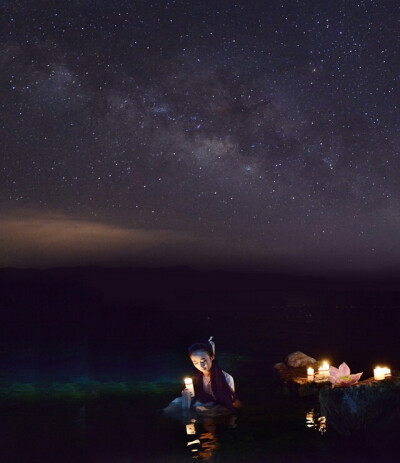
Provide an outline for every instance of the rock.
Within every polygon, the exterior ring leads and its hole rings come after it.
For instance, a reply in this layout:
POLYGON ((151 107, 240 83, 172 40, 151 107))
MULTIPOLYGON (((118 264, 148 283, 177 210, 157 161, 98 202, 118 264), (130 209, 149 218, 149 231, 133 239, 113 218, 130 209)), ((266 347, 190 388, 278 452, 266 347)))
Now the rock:
POLYGON ((286 364, 282 362, 278 363, 276 363, 273 368, 274 374, 281 376, 285 374, 288 370, 288 368, 286 364))
POLYGON ((398 424, 400 420, 400 377, 393 377, 382 381, 376 381, 372 378, 358 383, 349 388, 330 388, 326 387, 320 390, 319 395, 321 414, 326 417, 328 429, 331 427, 341 434, 348 436, 353 436, 366 433, 378 442, 385 442, 391 439, 394 441, 400 437, 398 424))
POLYGON ((281 362, 274 365, 273 369, 274 377, 278 387, 278 392, 285 394, 283 395, 302 396, 317 395, 321 386, 326 385, 326 379, 324 382, 308 381, 307 376, 307 367, 291 367, 282 362, 281 362))
POLYGON ((308 356, 302 352, 298 351, 297 351, 288 355, 286 359, 286 363, 288 366, 296 368, 301 367, 314 367, 317 363, 317 361, 313 358, 308 356))

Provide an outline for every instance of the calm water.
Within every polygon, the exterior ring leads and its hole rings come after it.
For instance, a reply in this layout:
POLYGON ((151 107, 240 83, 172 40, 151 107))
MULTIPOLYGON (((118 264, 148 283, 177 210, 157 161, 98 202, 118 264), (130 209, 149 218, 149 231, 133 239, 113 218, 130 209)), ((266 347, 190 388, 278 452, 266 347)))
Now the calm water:
POLYGON ((399 339, 396 332, 400 316, 396 310, 332 309, 293 309, 262 311, 244 310, 229 312, 200 310, 184 311, 172 310, 141 318, 129 336, 113 337, 101 342, 91 340, 72 347, 44 344, 12 350, 2 347, 2 381, 40 383, 86 381, 127 381, 141 386, 125 394, 104 394, 88 399, 83 398, 63 400, 48 397, 12 400, 1 399, 0 441, 1 461, 8 462, 148 462, 183 462, 188 461, 231 462, 280 462, 381 461, 387 450, 385 443, 343 438, 335 434, 319 415, 318 402, 314 396, 296 399, 282 395, 272 380, 272 366, 291 352, 300 350, 318 359, 327 358, 336 366, 345 360, 354 372, 364 371, 364 378, 371 376, 373 367, 379 362, 398 368, 399 339), (215 338, 220 366, 234 376, 238 393, 244 404, 242 412, 237 416, 213 418, 190 415, 171 417, 162 414, 160 410, 179 394, 183 378, 192 371, 184 350, 192 341, 212 334, 215 338))

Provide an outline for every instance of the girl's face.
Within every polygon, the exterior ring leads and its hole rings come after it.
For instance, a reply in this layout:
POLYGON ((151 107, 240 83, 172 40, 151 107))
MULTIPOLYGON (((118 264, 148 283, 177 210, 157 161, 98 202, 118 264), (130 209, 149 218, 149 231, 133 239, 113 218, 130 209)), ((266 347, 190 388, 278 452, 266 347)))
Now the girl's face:
POLYGON ((208 374, 210 371, 212 366, 212 362, 214 358, 214 356, 209 357, 211 356, 205 351, 199 350, 198 351, 194 351, 190 356, 191 359, 194 366, 200 371, 204 374, 208 374))

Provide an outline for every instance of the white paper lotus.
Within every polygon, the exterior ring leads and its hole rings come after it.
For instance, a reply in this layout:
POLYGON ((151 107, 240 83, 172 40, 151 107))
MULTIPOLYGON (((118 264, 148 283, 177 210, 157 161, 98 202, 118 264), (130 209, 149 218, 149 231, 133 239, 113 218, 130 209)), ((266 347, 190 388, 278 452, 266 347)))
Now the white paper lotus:
POLYGON ((349 387, 353 385, 358 382, 363 372, 355 374, 350 374, 350 369, 344 361, 338 368, 330 366, 329 371, 330 375, 328 380, 332 383, 332 387, 349 387))

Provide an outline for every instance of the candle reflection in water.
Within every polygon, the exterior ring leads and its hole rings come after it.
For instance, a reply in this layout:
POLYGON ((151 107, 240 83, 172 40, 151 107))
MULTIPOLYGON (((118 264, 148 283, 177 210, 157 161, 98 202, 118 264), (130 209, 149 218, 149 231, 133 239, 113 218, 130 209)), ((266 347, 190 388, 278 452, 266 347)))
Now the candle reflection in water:
POLYGON ((217 440, 215 434, 216 427, 214 422, 212 418, 208 417, 204 419, 204 430, 206 431, 199 436, 201 443, 201 449, 199 449, 199 456, 205 461, 209 460, 213 456, 213 452, 217 449, 217 440))
POLYGON ((323 436, 326 432, 326 417, 321 415, 313 409, 307 413, 306 416, 306 425, 308 428, 312 428, 318 431, 323 436))
POLYGON ((187 447, 191 450, 192 458, 207 461, 211 459, 218 446, 215 433, 216 427, 214 420, 209 417, 204 417, 203 426, 204 432, 196 434, 195 419, 192 419, 186 426, 186 434, 190 436, 191 440, 187 442, 187 447))
POLYGON ((195 425, 196 421, 195 419, 191 419, 190 423, 186 424, 186 432, 188 435, 192 435, 196 434, 196 430, 195 425))

